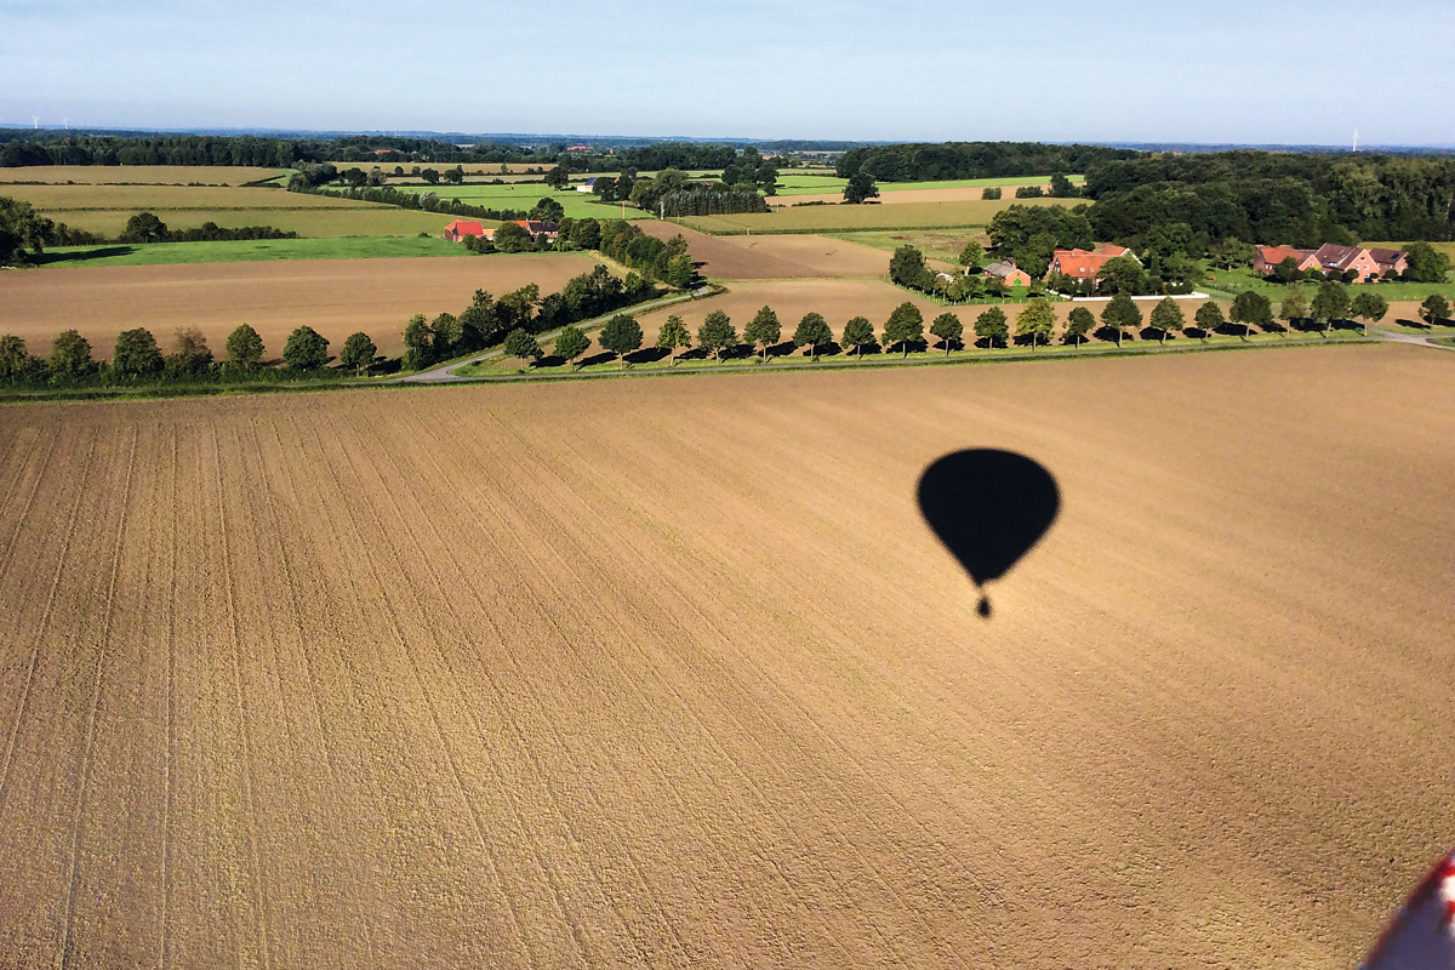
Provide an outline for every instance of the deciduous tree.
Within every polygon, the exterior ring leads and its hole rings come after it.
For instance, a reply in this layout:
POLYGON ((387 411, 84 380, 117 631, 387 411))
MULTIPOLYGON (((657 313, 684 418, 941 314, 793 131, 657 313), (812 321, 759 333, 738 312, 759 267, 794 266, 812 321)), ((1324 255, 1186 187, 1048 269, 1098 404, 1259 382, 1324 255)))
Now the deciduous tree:
POLYGON ((892 255, 889 267, 889 274, 891 281, 901 286, 916 287, 920 286, 926 274, 927 269, 923 255, 919 249, 908 243, 897 248, 892 255))
POLYGON ((1195 315, 1195 322, 1198 329, 1202 332, 1204 343, 1209 334, 1217 332, 1225 323, 1224 315, 1221 307, 1216 301, 1208 300, 1199 307, 1195 315))
POLYGON ((796 328, 792 338, 795 347, 809 346, 811 357, 818 358, 817 346, 832 342, 832 333, 824 317, 816 312, 810 312, 803 317, 796 328))
POLYGON ((988 348, 994 348, 998 343, 1004 345, 1009 338, 1009 329, 1007 319, 1003 310, 998 307, 992 307, 978 314, 974 324, 974 331, 979 338, 986 340, 988 348))
POLYGON ((1149 322, 1152 327, 1158 330, 1161 336, 1160 342, 1164 347, 1167 336, 1175 331, 1179 332, 1186 326, 1186 319, 1176 300, 1169 296, 1158 303, 1151 313, 1149 322))
POLYGON ((365 332, 355 332, 346 339, 339 356, 341 364, 361 372, 365 371, 373 364, 377 349, 373 342, 365 332))
POLYGON ((738 336, 727 315, 721 311, 714 311, 708 314, 697 333, 698 345, 721 362, 724 352, 736 346, 738 342, 738 336))
POLYGON ((522 329, 516 327, 507 334, 504 343, 504 349, 506 353, 524 363, 538 359, 543 353, 535 336, 522 329))
POLYGON ((112 369, 117 375, 134 378, 156 374, 163 369, 164 363, 162 355, 153 335, 146 328, 136 328, 119 333, 114 349, 112 369))
POLYGON ((1050 304, 1043 298, 1032 298, 1021 311, 1017 318, 1017 336, 1029 336, 1033 352, 1038 342, 1048 342, 1054 328, 1054 312, 1050 304))
POLYGON ((329 341, 310 327, 305 325, 294 330, 287 339, 283 353, 283 359, 288 367, 295 370, 314 370, 322 367, 327 362, 329 341))
POLYGON ((1320 285, 1310 305, 1310 313, 1321 325, 1321 335, 1325 334, 1333 321, 1345 319, 1349 313, 1350 297, 1348 288, 1344 283, 1330 280, 1320 285))
POLYGON ((691 347, 691 336, 683 320, 675 315, 670 315, 660 328, 656 345, 657 349, 664 350, 671 354, 674 367, 678 360, 677 350, 691 347))
POLYGON ((760 347, 760 358, 766 361, 766 351, 768 347, 777 344, 781 337, 781 325, 776 313, 766 304, 756 314, 744 329, 743 334, 745 340, 760 347))
POLYGON ((942 341, 947 356, 949 355, 953 343, 960 341, 963 335, 963 325, 958 316, 952 313, 947 312, 937 316, 931 324, 930 333, 942 341))
POLYGON ((574 325, 567 325, 561 329, 555 341, 554 352, 570 365, 578 358, 590 347, 590 338, 574 325))
POLYGON ((843 345, 855 348, 858 358, 862 359, 864 348, 876 342, 872 323, 866 318, 862 316, 855 316, 846 323, 843 333, 843 345))
POLYGON ((404 331, 405 352, 402 365, 405 370, 418 370, 428 366, 433 362, 433 333, 424 315, 416 314, 409 321, 404 331))
POLYGON ((639 323, 630 314, 615 314, 603 327, 598 338, 599 342, 604 349, 618 356, 624 369, 625 363, 625 356, 640 348, 644 336, 639 323))
POLYGON ((860 204, 871 198, 876 198, 880 195, 873 178, 865 173, 859 172, 849 177, 843 193, 843 198, 846 203, 853 204, 860 204))
POLYGON ((1369 324, 1380 322, 1388 312, 1388 302, 1383 295, 1366 289, 1358 293, 1353 299, 1350 306, 1350 312, 1352 316, 1364 321, 1363 332, 1367 336, 1369 324))
POLYGON ((1420 306, 1419 316, 1428 323, 1432 325, 1450 317, 1451 311, 1450 305, 1446 299, 1438 293, 1428 295, 1420 306))
POLYGON ((13 379, 19 377, 25 372, 28 362, 28 354, 25 342, 22 338, 14 335, 6 335, 0 338, 0 379, 13 379))
POLYGON ((184 327, 176 331, 176 352, 166 361, 172 371, 180 374, 195 375, 208 369, 213 361, 214 357, 201 330, 196 327, 184 327))
POLYGON ((1141 312, 1128 294, 1121 292, 1114 295, 1101 314, 1103 324, 1114 329, 1116 333, 1116 344, 1120 347, 1124 331, 1140 326, 1142 322, 1141 312))
POLYGON ((1091 311, 1082 305, 1071 309, 1067 322, 1066 339, 1074 340, 1077 347, 1095 326, 1095 318, 1091 311))
POLYGON ((50 368, 52 373, 72 379, 84 376, 92 372, 95 367, 89 342, 74 329, 68 329, 59 333, 53 341, 50 368))
POLYGON ((1286 322, 1290 330, 1295 320, 1302 319, 1308 315, 1308 301, 1302 284, 1298 282, 1290 282, 1287 286, 1278 313, 1278 318, 1286 322))
POLYGON ((1268 298, 1253 290, 1243 290, 1235 297, 1229 316, 1231 321, 1242 325, 1244 329, 1242 336, 1245 341, 1252 325, 1265 328, 1271 324, 1273 317, 1271 303, 1268 298))
POLYGON ((958 262, 969 271, 980 268, 985 257, 984 247, 976 240, 972 239, 965 244, 958 257, 958 262))
POLYGON ((231 367, 239 369, 249 369, 257 367, 261 362, 264 346, 261 336, 251 325, 244 323, 235 328, 228 336, 225 345, 228 358, 228 363, 231 367))
POLYGON ((911 302, 905 301, 894 310, 885 324, 884 339, 886 350, 896 345, 900 346, 906 359, 910 343, 923 340, 923 317, 921 311, 911 302))

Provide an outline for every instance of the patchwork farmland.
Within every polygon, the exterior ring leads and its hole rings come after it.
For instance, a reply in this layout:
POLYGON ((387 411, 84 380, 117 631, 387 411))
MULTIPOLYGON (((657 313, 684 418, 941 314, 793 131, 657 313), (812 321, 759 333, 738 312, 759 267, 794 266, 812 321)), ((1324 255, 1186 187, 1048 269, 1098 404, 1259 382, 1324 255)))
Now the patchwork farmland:
POLYGON ((1376 346, 1006 368, 607 383, 4 408, 0 424, 0 596, 9 617, 0 666, 0 964, 11 966, 959 967, 1172 966, 1351 967, 1446 838, 1451 730, 1452 598, 1431 592, 1448 570, 1447 493, 1455 400, 1444 355, 1419 348, 1376 346), (993 618, 975 616, 975 590, 919 519, 915 479, 938 455, 971 445, 1013 449, 1045 465, 1063 493, 1061 520, 992 594, 993 618))

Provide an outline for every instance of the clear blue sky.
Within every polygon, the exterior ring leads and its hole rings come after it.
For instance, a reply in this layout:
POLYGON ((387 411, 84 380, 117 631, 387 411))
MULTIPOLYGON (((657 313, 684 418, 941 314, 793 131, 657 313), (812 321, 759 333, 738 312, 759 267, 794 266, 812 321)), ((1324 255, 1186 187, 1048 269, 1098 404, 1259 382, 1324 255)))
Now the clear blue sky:
POLYGON ((319 3, 308 0, 0 0, 0 124, 119 126, 422 130, 918 140, 994 139, 1309 143, 1344 144, 1358 128, 1361 143, 1454 144, 1455 3, 1450 0, 1157 2, 1146 0, 1011 3, 778 0, 641 0, 632 6, 559 0, 319 3))

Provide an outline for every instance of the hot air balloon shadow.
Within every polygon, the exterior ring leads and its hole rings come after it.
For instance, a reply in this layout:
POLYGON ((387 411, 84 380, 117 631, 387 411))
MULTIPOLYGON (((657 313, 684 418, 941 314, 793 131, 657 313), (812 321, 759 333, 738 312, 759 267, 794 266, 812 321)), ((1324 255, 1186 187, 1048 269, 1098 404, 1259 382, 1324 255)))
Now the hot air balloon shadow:
POLYGON ((984 585, 1004 576, 1050 527, 1059 512, 1060 492, 1052 475, 1037 462, 1020 454, 996 449, 970 449, 944 455, 927 468, 918 482, 918 501, 926 522, 972 578, 982 595, 977 609, 981 616, 990 617, 991 609, 984 585))

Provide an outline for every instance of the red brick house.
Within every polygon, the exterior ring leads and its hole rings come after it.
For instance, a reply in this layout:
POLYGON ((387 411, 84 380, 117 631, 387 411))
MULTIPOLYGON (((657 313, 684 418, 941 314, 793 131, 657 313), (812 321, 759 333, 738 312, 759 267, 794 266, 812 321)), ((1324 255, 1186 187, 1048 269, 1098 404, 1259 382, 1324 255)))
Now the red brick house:
POLYGON ((482 223, 477 221, 470 221, 454 220, 444 228, 443 238, 453 242, 462 242, 466 236, 482 237, 486 235, 482 223))
POLYGON ((1381 276, 1382 270, 1372 256, 1369 250, 1358 247, 1324 244, 1314 255, 1324 272, 1335 271, 1341 274, 1352 272, 1356 275, 1352 282, 1365 283, 1372 277, 1381 276))
POLYGON ((1032 280, 1030 275, 1016 266, 1014 260, 1004 260, 1006 261, 991 263, 985 267, 982 274, 984 278, 999 277, 1007 287, 1020 286, 1030 287, 1032 280))
POLYGON ((1380 274, 1385 277, 1396 277, 1405 273, 1408 269, 1408 257, 1403 251, 1377 248, 1369 250, 1370 255, 1379 268, 1380 274))
POLYGON ((1311 270, 1320 271, 1323 265, 1317 257, 1316 250, 1299 248, 1288 246, 1257 246, 1253 266, 1254 273, 1261 276, 1273 275, 1275 268, 1288 258, 1294 259, 1300 272, 1311 270))
MULTIPOLYGON (((526 219, 528 220, 510 220, 516 225, 521 227, 534 238, 544 235, 547 240, 554 242, 557 237, 557 224, 553 222, 548 222, 526 219)), ((483 230, 484 238, 493 240, 495 230, 483 230)))
POLYGON ((1096 252, 1078 249, 1055 249, 1049 269, 1050 274, 1060 274, 1079 280, 1091 280, 1094 284, 1100 282, 1102 268, 1109 259, 1125 257, 1140 262, 1128 248, 1112 244, 1105 244, 1096 252))

